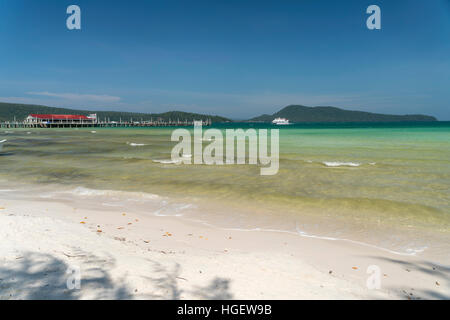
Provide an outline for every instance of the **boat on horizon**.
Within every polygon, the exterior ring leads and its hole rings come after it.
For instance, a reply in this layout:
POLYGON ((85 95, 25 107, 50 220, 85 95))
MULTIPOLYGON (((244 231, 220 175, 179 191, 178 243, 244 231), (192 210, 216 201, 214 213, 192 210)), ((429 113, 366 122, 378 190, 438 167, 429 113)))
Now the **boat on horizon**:
POLYGON ((273 120, 272 123, 278 125, 289 125, 290 123, 288 119, 284 118, 277 118, 273 120))

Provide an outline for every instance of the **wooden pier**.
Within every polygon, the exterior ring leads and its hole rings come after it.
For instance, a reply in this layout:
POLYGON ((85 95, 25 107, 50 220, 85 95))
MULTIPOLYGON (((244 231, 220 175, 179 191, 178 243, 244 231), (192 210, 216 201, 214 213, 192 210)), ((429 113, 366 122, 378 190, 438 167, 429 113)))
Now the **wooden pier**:
MULTIPOLYGON (((64 121, 40 122, 12 121, 0 122, 0 128, 77 128, 84 127, 95 128, 132 127, 164 127, 187 126, 193 126, 197 120, 179 120, 174 121, 169 119, 168 121, 162 120, 163 119, 144 121, 135 121, 131 120, 127 121, 110 121, 108 118, 103 121, 98 121, 94 122, 90 121, 82 122, 84 121, 64 121)), ((212 122, 210 119, 201 121, 203 126, 210 126, 212 122)))

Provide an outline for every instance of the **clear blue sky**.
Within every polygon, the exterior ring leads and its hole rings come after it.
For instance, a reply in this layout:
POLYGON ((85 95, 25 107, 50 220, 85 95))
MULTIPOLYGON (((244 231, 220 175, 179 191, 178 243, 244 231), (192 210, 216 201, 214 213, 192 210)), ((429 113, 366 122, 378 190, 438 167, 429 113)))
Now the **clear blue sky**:
POLYGON ((437 116, 441 120, 450 120, 450 0, 342 1, 308 0, 258 1, 232 0, 184 1, 28 0, 0 0, 0 101, 31 103, 68 107, 151 112, 178 110, 222 115, 238 119, 274 112, 287 104, 330 105, 351 109, 396 114, 424 113, 437 116), (66 27, 66 7, 71 4, 80 5, 82 13, 82 30, 69 31, 66 27), (381 7, 382 29, 370 31, 366 27, 366 8, 373 3, 381 7))

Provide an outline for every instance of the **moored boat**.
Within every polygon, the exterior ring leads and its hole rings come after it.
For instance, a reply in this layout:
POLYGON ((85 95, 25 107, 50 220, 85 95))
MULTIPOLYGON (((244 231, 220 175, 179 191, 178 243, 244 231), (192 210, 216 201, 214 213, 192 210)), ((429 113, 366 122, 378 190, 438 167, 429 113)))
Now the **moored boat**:
POLYGON ((278 125, 286 125, 290 124, 289 120, 285 118, 277 118, 273 120, 272 123, 278 125))

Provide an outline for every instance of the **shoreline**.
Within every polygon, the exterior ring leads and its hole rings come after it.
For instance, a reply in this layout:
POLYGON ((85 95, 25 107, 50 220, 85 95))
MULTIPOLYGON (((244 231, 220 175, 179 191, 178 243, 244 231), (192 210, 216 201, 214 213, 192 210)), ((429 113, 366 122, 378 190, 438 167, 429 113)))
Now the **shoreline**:
MULTIPOLYGON (((170 217, 182 220, 186 223, 192 223, 226 231, 273 233, 285 234, 297 237, 308 238, 347 243, 384 251, 391 254, 403 256, 424 255, 428 260, 445 259, 443 263, 450 264, 450 257, 447 253, 448 246, 440 245, 449 239, 443 234, 434 238, 432 243, 426 243, 424 236, 430 237, 430 230, 414 230, 422 236, 417 236, 405 227, 390 228, 391 234, 374 224, 371 226, 382 233, 377 234, 377 238, 370 238, 368 233, 361 232, 353 221, 347 221, 340 215, 335 215, 324 220, 311 220, 312 214, 302 213, 301 220, 296 220, 290 229, 275 228, 271 225, 280 221, 278 216, 275 220, 265 220, 259 209, 246 207, 243 211, 240 205, 232 204, 225 201, 207 201, 203 198, 198 198, 162 195, 138 191, 130 191, 106 189, 94 189, 82 186, 57 184, 46 184, 24 183, 13 189, 8 188, 6 181, 0 181, 0 198, 25 201, 31 200, 43 203, 52 202, 58 202, 73 205, 77 201, 77 208, 92 209, 115 212, 130 211, 139 215, 161 217, 170 217), (390 240, 400 237, 406 237, 406 232, 410 232, 408 246, 393 245, 390 240), (225 218, 224 213, 230 211, 236 213, 241 220, 245 213, 244 222, 225 220, 234 215, 225 218), (253 215, 253 219, 257 219, 256 227, 252 227, 250 223, 255 224, 250 218, 249 213, 257 209, 258 215, 253 215), (315 230, 304 229, 305 224, 315 225, 315 230), (352 227, 345 230, 339 229, 345 226, 344 223, 352 227), (220 208, 221 212, 217 216, 216 209, 220 208), (298 221, 303 224, 300 230, 298 221), (419 243, 413 242, 417 238, 419 243), (333 227, 327 228, 327 224, 333 227)), ((372 235, 377 232, 371 231, 372 235)))
POLYGON ((293 234, 274 232, 227 230, 172 217, 158 217, 131 211, 121 212, 81 208, 72 203, 14 200, 2 198, 0 204, 0 237, 3 243, 0 256, 0 299, 84 299, 89 298, 114 299, 348 299, 450 299, 450 268, 445 266, 446 262, 431 261, 420 256, 402 256, 356 243, 304 237, 293 234), (76 263, 82 271, 81 290, 68 290, 65 284, 67 266, 76 263), (367 267, 377 265, 381 271, 381 290, 367 289, 367 267))

